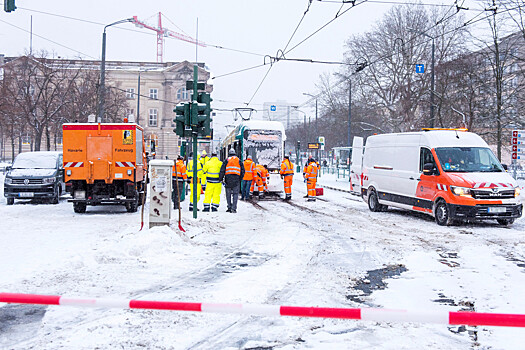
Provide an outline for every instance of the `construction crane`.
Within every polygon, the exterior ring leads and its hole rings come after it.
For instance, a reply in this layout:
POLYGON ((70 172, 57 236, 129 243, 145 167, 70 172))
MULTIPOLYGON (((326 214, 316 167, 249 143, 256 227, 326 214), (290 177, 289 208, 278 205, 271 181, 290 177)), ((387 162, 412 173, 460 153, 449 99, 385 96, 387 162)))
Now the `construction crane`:
POLYGON ((158 14, 158 27, 153 27, 139 20, 137 16, 133 16, 133 23, 140 28, 146 28, 155 31, 157 34, 157 62, 163 63, 163 53, 164 37, 172 37, 176 39, 184 41, 204 47, 207 46, 202 42, 198 41, 192 37, 182 34, 173 31, 162 27, 162 14, 160 11, 158 14))

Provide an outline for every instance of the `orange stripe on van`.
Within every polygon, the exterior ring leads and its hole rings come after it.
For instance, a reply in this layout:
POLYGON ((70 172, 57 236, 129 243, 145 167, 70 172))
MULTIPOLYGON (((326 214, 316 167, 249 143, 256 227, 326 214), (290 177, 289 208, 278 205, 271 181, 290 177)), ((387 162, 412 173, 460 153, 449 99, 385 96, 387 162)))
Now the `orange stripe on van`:
POLYGON ((433 210, 424 208, 413 206, 412 208, 413 210, 427 213, 432 213, 432 211, 433 210))

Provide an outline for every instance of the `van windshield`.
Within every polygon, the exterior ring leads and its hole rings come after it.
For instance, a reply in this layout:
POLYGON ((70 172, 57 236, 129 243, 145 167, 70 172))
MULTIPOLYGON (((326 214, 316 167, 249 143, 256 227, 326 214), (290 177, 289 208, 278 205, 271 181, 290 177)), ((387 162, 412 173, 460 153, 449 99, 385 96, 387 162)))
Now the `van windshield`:
POLYGON ((477 147, 446 147, 442 148, 436 148, 436 153, 443 170, 446 172, 503 172, 505 171, 502 166, 489 148, 477 147))
POLYGON ((56 168, 57 164, 57 160, 58 154, 51 153, 31 152, 21 153, 16 157, 12 167, 15 169, 52 169, 56 168))

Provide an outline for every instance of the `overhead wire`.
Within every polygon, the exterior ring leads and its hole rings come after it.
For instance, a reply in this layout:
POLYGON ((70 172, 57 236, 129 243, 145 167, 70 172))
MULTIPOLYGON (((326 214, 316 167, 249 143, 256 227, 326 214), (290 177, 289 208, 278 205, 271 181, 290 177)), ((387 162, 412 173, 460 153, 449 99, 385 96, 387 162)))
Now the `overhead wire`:
POLYGON ((59 43, 53 40, 47 38, 34 32, 30 32, 29 30, 25 29, 13 24, 0 19, 0 23, 1 22, 8 25, 18 29, 27 33, 31 33, 35 36, 59 46, 67 49, 80 54, 86 57, 88 57, 96 60, 96 58, 90 55, 84 53, 80 51, 67 46, 59 43))
MULTIPOLYGON (((309 10, 313 0, 309 0, 308 5, 306 10, 303 14, 300 20, 288 41, 284 49, 284 50, 278 50, 277 55, 281 51, 283 57, 286 50, 291 41, 295 35, 297 31, 304 19, 309 10)), ((260 89, 270 72, 273 67, 272 63, 252 96, 246 105, 247 106, 249 105, 260 89)))
MULTIPOLYGON (((90 20, 52 13, 40 10, 17 6, 17 9, 56 17, 95 25, 104 26, 107 24, 90 20)), ((236 52, 251 55, 263 57, 265 56, 264 54, 226 47, 221 45, 213 44, 206 43, 206 46, 218 49, 236 52)), ((115 27, 115 28, 126 31, 138 33, 143 35, 156 36, 157 34, 150 32, 137 29, 133 29, 124 27, 115 27)), ((175 38, 171 37, 167 37, 168 39, 179 40, 175 38)), ((178 28, 180 28, 175 24, 168 18, 168 20, 172 23, 178 28)), ((184 35, 186 33, 181 29, 183 31, 184 35)), ((148 17, 150 18, 155 15, 148 17)))
MULTIPOLYGON (((481 16, 485 11, 483 11, 465 22, 460 26, 452 29, 443 33, 439 36, 443 36, 451 33, 458 30, 474 24, 486 18, 485 17, 476 19, 476 18, 481 16)), ((385 59, 393 56, 393 54, 387 54, 379 57, 375 60, 367 64, 368 67, 379 62, 385 59)), ((298 106, 298 108, 303 107, 321 96, 326 92, 322 91, 302 104, 298 106)), ((519 6, 514 7, 500 11, 498 14, 509 12, 518 8, 519 6)), ((337 87, 343 83, 348 81, 348 79, 344 79, 331 86, 333 88, 337 87)), ((416 47, 425 44, 432 39, 423 40, 420 44, 415 45, 416 47)), ((426 30, 422 32, 425 33, 429 31, 440 23, 437 23, 426 30)), ((423 34, 415 35, 411 40, 415 40, 418 36, 423 36, 423 34)), ((442 22, 446 21, 456 14, 458 13, 456 12, 443 21, 442 22)), ((357 74, 355 71, 348 76, 353 76, 357 74)))

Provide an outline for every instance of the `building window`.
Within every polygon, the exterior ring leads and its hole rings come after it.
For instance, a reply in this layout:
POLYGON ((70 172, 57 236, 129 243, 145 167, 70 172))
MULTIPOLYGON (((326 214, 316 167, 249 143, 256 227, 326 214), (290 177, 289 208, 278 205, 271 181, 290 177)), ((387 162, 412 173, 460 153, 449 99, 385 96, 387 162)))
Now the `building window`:
POLYGON ((126 98, 129 99, 134 99, 135 97, 135 89, 133 88, 130 88, 126 89, 126 98))
POLYGON ((159 125, 157 123, 158 117, 158 113, 157 109, 150 109, 149 112, 149 126, 155 126, 159 125))
POLYGON ((127 109, 127 117, 132 116, 134 116, 134 109, 127 109))
POLYGON ((152 89, 149 89, 149 98, 154 99, 158 99, 158 89, 154 88, 150 88, 152 89))
POLYGON ((177 99, 180 100, 187 100, 188 98, 188 92, 185 87, 183 87, 177 90, 177 99))

